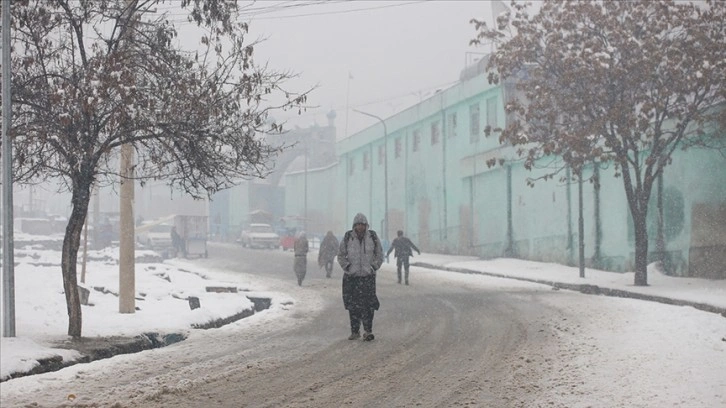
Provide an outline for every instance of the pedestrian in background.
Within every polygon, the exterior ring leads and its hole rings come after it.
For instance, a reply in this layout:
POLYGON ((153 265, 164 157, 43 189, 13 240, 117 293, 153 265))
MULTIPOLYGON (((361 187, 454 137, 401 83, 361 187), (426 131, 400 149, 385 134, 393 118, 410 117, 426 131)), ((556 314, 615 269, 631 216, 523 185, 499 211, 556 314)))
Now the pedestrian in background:
POLYGON ((297 278, 298 285, 301 286, 306 274, 307 262, 307 254, 309 250, 309 244, 304 231, 301 231, 295 240, 293 250, 294 248, 294 272, 297 278))
POLYGON ((174 255, 176 258, 180 252, 186 259, 186 248, 185 241, 180 235, 177 231, 176 226, 173 226, 170 232, 172 244, 174 251, 174 255))
POLYGON ((338 262, 344 271, 342 286, 342 295, 345 309, 349 311, 351 334, 347 339, 352 340, 361 338, 360 327, 362 322, 364 330, 363 340, 370 341, 374 339, 373 330, 374 312, 379 309, 380 304, 376 294, 376 271, 381 267, 384 258, 381 243, 375 231, 370 230, 365 215, 358 213, 354 218, 352 230, 347 231, 341 241, 338 253, 338 262))
POLYGON ((334 264, 334 260, 339 250, 339 243, 332 231, 328 231, 326 235, 321 242, 318 255, 318 264, 320 268, 325 267, 327 278, 331 278, 334 264))
POLYGON ((412 249, 416 250, 419 255, 421 254, 420 250, 414 245, 410 239, 404 236, 402 230, 397 230, 397 236, 393 241, 386 255, 387 258, 393 250, 394 252, 394 256, 397 260, 397 270, 398 284, 402 284, 402 266, 405 272, 405 285, 409 285, 409 257, 412 257, 412 249))

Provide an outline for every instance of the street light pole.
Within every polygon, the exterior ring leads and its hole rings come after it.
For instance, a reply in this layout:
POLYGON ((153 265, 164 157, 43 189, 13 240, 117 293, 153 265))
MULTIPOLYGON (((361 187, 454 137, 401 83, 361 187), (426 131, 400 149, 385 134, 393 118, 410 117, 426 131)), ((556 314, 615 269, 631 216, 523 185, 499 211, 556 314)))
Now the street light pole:
POLYGON ((384 132, 384 181, 385 185, 384 192, 384 240, 388 243, 388 231, 389 227, 388 218, 388 145, 387 140, 388 134, 386 124, 384 120, 378 116, 355 109, 351 109, 356 112, 373 118, 378 120, 383 126, 384 132))
POLYGON ((11 1, 2 2, 2 149, 2 225, 3 229, 2 250, 3 300, 3 320, 2 337, 15 337, 15 292, 14 257, 13 214, 12 148, 9 134, 11 119, 11 55, 10 51, 11 35, 10 26, 11 22, 10 13, 11 1))
MULTIPOLYGON (((121 138, 127 143, 121 144, 120 167, 120 180, 119 225, 120 229, 119 246, 119 313, 135 314, 135 229, 133 212, 135 183, 134 178, 134 146, 127 140, 132 136, 126 128, 121 138)), ((126 0, 127 16, 129 23, 123 45, 128 48, 133 41, 133 15, 137 0, 126 0)))
POLYGON ((303 230, 307 235, 308 227, 308 167, 308 142, 306 137, 305 141, 304 160, 304 209, 303 230))

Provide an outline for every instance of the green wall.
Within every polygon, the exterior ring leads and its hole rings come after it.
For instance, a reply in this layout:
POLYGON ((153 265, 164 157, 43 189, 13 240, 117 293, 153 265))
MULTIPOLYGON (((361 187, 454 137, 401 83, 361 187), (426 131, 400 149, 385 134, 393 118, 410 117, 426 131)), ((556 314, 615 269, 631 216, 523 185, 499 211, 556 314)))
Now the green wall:
MULTIPOLYGON (((379 147, 387 150, 389 237, 393 239, 396 230, 403 229, 424 251, 475 255, 487 258, 505 256, 575 265, 578 259, 578 183, 561 172, 562 179, 538 180, 530 187, 526 180, 541 177, 549 168, 551 159, 540 161, 534 171, 526 171, 511 147, 499 145, 497 132, 485 137, 484 129, 487 124, 504 127, 504 96, 500 87, 490 85, 482 75, 444 90, 408 109, 385 119, 387 135, 380 122, 337 143, 337 163, 326 169, 308 169, 308 212, 319 218, 309 232, 317 235, 331 228, 337 235, 350 228, 353 216, 363 211, 373 228, 385 237, 382 225, 385 211, 385 164, 379 161, 379 147), (486 162, 493 157, 507 157, 505 166, 488 167, 486 162), (477 122, 471 117, 477 106, 479 114, 477 122), (433 124, 439 135, 432 141, 433 124), (452 126, 451 115, 456 115, 456 126, 452 126), (420 139, 414 150, 416 134, 420 139), (480 137, 471 137, 475 130, 480 137), (396 156, 397 142, 401 148, 396 156)), ((673 261, 673 274, 689 275, 689 258, 720 248, 726 253, 726 221, 715 215, 726 204, 726 161, 717 151, 693 150, 677 151, 663 178, 666 248, 673 261), (717 227, 702 227, 703 220, 718 220, 717 227)), ((597 216, 595 184, 583 182, 583 207, 585 254, 588 264, 615 271, 632 270, 634 257, 631 221, 621 178, 616 177, 612 165, 600 167, 599 212, 597 216), (597 247, 600 257, 595 258, 597 247)), ((302 214, 303 173, 286 174, 286 212, 302 214)), ((654 226, 657 215, 654 189, 648 223, 654 226)), ((708 255, 716 269, 726 270, 719 257, 708 255)), ((649 251, 655 251, 655 233, 653 229, 649 251)), ((591 167, 584 172, 588 179, 595 170, 591 167)))

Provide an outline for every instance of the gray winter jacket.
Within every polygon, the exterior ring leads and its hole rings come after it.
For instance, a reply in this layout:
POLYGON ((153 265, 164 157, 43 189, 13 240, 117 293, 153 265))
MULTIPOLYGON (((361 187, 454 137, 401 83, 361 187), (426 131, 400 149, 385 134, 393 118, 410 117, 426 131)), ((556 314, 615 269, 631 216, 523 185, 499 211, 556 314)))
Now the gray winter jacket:
MULTIPOLYGON (((381 267, 384 259, 383 250, 379 239, 374 231, 366 229, 363 239, 359 239, 355 230, 349 230, 344 236, 340 243, 338 257, 338 261, 343 270, 346 275, 355 276, 368 276, 375 275, 376 271, 381 267)), ((354 225, 358 223, 363 223, 367 225, 367 221, 364 215, 359 213, 354 220, 354 225)))

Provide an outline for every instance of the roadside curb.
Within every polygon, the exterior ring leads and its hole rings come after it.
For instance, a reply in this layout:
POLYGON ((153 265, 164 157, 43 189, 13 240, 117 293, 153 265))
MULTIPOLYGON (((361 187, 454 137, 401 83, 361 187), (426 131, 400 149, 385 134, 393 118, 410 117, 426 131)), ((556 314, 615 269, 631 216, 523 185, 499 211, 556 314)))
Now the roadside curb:
MULTIPOLYGON (((82 355, 78 360, 66 361, 59 355, 37 360, 39 364, 29 371, 12 373, 6 378, 0 381, 0 383, 13 379, 33 375, 56 371, 78 364, 88 363, 124 354, 131 354, 139 352, 168 346, 186 340, 187 335, 180 333, 171 333, 162 335, 158 333, 145 333, 132 337, 83 337, 79 339, 69 340, 57 345, 56 348, 75 350, 82 355)), ((258 312, 268 309, 271 304, 271 298, 247 297, 254 305, 253 307, 231 316, 213 320, 204 324, 198 324, 192 325, 192 329, 205 329, 217 328, 253 315, 258 312)))
POLYGON ((556 289, 564 289, 576 291, 586 294, 601 295, 650 301, 679 306, 690 306, 699 310, 719 314, 726 318, 726 308, 719 307, 709 304, 669 298, 661 296, 649 295, 625 290, 608 288, 590 284, 580 284, 564 283, 551 280, 518 277, 499 273, 478 271, 462 268, 453 268, 425 263, 417 262, 410 265, 426 268, 468 274, 475 274, 531 282, 550 286, 556 289))

